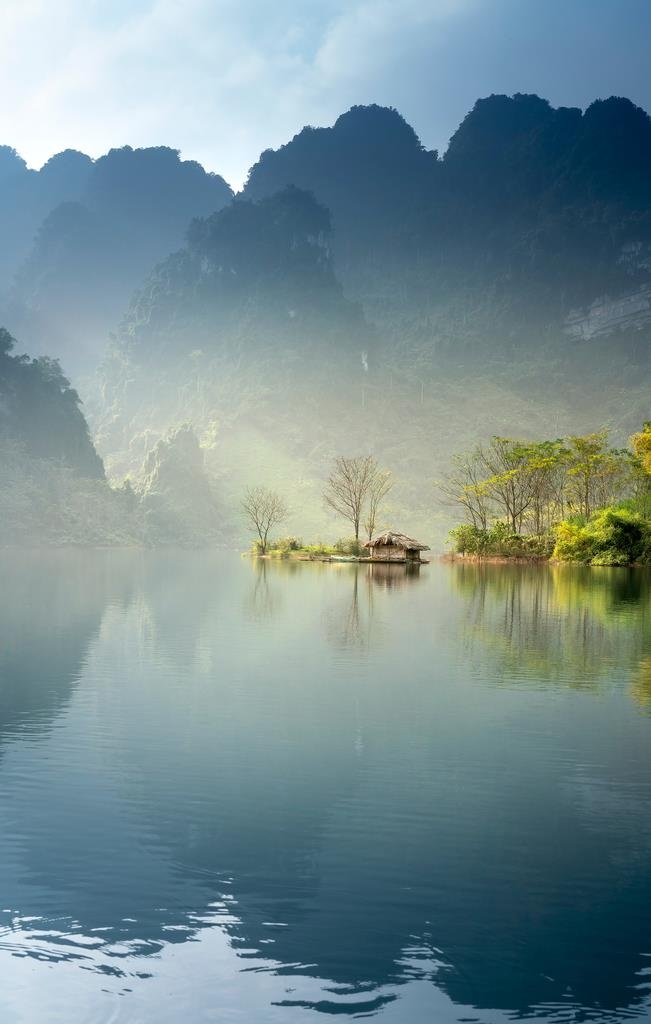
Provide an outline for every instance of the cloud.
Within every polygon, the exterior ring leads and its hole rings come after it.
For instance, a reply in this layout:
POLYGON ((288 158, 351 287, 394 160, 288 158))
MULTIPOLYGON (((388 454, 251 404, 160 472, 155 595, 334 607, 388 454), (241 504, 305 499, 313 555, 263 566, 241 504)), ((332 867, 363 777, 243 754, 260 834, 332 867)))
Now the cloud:
POLYGON ((319 3, 281 0, 277 3, 225 0, 141 0, 109 6, 84 0, 23 0, 5 5, 0 14, 0 84, 5 102, 0 117, 0 138, 17 147, 32 164, 40 164, 55 150, 71 145, 96 155, 113 145, 166 143, 178 146, 239 182, 263 146, 280 143, 314 116, 333 118, 356 99, 355 89, 366 80, 377 77, 398 46, 408 50, 410 34, 456 14, 469 0, 438 0, 434 3, 324 0, 319 3))
POLYGON ((494 91, 537 90, 556 102, 581 102, 596 76, 614 91, 627 92, 644 105, 649 89, 642 26, 645 0, 621 0, 621 6, 576 0, 574 5, 525 0, 263 0, 56 0, 5 0, 0 7, 0 142, 15 146, 33 166, 65 147, 76 147, 96 156, 115 145, 172 145, 239 185, 262 148, 281 145, 305 124, 328 124, 353 103, 378 102, 397 106, 422 134, 425 144, 441 146, 477 96, 494 91), (607 64, 598 56, 605 43, 612 44, 607 64), (625 6, 636 19, 621 16, 625 6))

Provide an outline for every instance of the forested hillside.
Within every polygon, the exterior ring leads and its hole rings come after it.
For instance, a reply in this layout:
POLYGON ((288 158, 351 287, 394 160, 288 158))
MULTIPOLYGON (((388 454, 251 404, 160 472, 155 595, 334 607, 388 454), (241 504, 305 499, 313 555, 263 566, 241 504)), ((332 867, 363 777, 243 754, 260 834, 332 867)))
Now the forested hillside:
POLYGON ((93 478, 104 478, 103 467, 90 439, 88 427, 80 408, 79 396, 64 376, 57 361, 46 358, 34 359, 14 353, 15 341, 6 329, 0 327, 0 439, 20 445, 31 456, 54 459, 82 476, 93 478))

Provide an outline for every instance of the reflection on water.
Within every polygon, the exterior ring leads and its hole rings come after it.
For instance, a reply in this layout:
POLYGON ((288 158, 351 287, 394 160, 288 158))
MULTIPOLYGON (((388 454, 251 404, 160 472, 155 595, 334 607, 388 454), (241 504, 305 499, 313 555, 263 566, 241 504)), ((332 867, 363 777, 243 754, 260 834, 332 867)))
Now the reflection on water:
POLYGON ((451 568, 454 588, 463 596, 463 637, 471 657, 494 664, 496 681, 511 684, 520 680, 537 683, 562 682, 573 687, 594 687, 611 682, 614 675, 626 669, 644 677, 644 655, 650 650, 651 622, 651 575, 638 570, 557 566, 516 566, 455 563, 451 568))
POLYGON ((0 603, 0 906, 1 1019, 11 1021, 297 1021, 312 1019, 315 1012, 374 1015, 388 1022, 536 1019, 608 1021, 647 1016, 651 842, 649 577, 641 572, 431 564, 410 575, 404 566, 265 562, 211 554, 62 554, 43 557, 3 555, 0 603))

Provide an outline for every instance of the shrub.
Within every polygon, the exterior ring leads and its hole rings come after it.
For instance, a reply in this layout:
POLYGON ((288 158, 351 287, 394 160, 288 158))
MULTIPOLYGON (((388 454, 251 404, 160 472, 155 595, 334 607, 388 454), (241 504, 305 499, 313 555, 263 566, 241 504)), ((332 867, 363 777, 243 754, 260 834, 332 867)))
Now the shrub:
POLYGON ((283 538, 279 538, 269 545, 270 549, 280 553, 287 553, 300 550, 303 545, 302 539, 294 536, 288 536, 283 538))
POLYGON ((651 524, 638 513, 625 507, 606 507, 593 515, 586 524, 564 521, 557 528, 553 557, 561 561, 580 562, 586 564, 610 566, 620 566, 649 561, 651 554, 651 524))
POLYGON ((489 557, 518 558, 550 558, 554 544, 553 538, 546 536, 524 536, 513 533, 507 524, 498 521, 488 531, 469 524, 463 524, 450 532, 457 553, 489 557))
POLYGON ((303 546, 302 550, 311 555, 329 555, 335 552, 333 546, 320 541, 315 543, 303 546))
POLYGON ((553 551, 552 557, 560 561, 589 563, 594 555, 594 540, 589 533, 587 527, 568 521, 562 521, 556 529, 556 541, 553 551))
POLYGON ((362 543, 354 538, 339 538, 333 546, 333 552, 340 555, 358 556, 363 553, 363 548, 362 543))
POLYGON ((455 552, 462 555, 469 554, 478 554, 480 551, 487 532, 469 524, 462 524, 450 531, 450 537, 453 543, 455 552))

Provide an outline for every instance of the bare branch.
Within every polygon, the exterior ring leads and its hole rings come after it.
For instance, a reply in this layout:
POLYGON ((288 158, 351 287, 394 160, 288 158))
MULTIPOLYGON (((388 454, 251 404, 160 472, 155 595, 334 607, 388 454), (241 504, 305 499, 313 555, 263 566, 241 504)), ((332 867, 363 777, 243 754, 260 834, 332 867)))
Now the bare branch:
POLYGON ((258 534, 260 553, 265 555, 270 530, 286 520, 289 514, 289 510, 281 497, 275 492, 263 487, 258 487, 247 488, 241 503, 242 513, 258 534))
POLYGON ((323 494, 325 505, 352 523, 355 539, 359 541, 359 531, 365 504, 371 493, 374 484, 378 477, 379 471, 376 461, 371 455, 347 458, 339 455, 335 460, 334 468, 327 481, 323 494))

